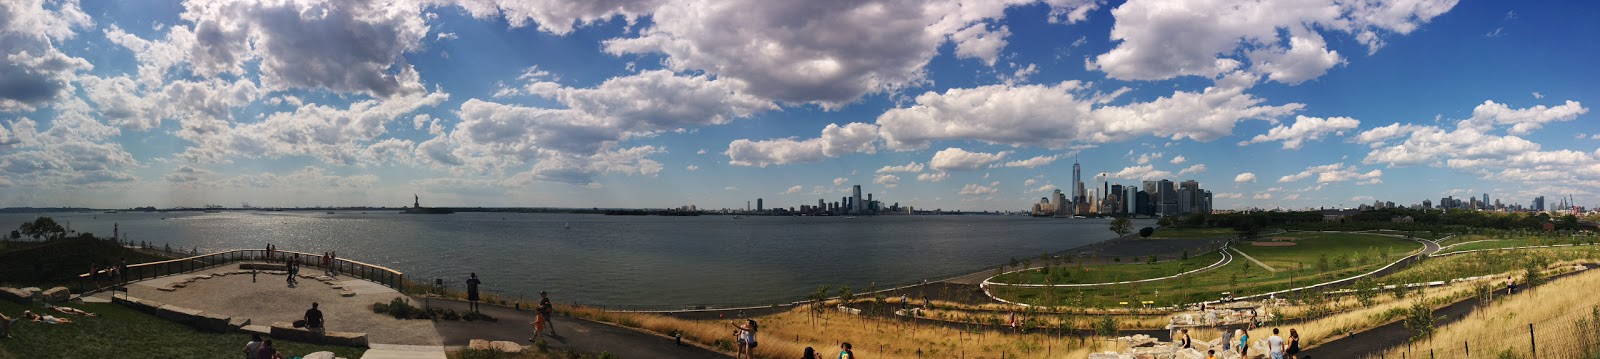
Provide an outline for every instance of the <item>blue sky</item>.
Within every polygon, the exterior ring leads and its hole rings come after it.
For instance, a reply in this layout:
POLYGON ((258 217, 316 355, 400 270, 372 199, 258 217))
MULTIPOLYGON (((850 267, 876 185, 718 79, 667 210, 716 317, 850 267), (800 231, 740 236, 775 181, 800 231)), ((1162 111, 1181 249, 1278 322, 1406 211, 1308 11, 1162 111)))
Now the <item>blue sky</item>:
POLYGON ((0 206, 325 206, 409 204, 412 192, 437 206, 675 207, 738 208, 757 197, 784 207, 839 199, 856 183, 883 201, 922 208, 1022 210, 1055 187, 1068 191, 1072 161, 1116 184, 1149 179, 1196 180, 1216 194, 1216 208, 1353 206, 1379 198, 1404 204, 1486 193, 1509 204, 1573 194, 1580 204, 1595 203, 1600 175, 1600 131, 1589 108, 1596 102, 1600 25, 1588 18, 1600 5, 1591 2, 1317 1, 880 0, 795 2, 746 0, 470 1, 315 2, 302 0, 118 2, 0 0, 0 100, 0 206))

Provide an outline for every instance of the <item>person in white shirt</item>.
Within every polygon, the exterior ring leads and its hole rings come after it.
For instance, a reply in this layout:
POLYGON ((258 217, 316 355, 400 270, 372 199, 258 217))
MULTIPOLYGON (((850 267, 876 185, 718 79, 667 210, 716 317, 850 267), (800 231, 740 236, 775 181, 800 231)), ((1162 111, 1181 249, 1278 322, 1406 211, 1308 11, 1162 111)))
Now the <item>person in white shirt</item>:
POLYGON ((1275 327, 1272 331, 1273 335, 1267 339, 1269 352, 1272 359, 1285 359, 1285 342, 1283 338, 1279 336, 1279 330, 1275 327))

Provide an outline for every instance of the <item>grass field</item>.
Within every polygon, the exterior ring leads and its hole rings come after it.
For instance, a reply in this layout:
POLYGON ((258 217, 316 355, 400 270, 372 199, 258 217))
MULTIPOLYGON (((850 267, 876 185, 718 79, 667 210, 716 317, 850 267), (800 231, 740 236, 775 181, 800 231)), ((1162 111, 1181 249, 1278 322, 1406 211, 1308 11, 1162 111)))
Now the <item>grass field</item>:
MULTIPOLYGON (((203 332, 114 304, 106 303, 83 303, 70 306, 101 315, 97 317, 68 316, 52 311, 51 315, 71 318, 75 323, 54 325, 19 321, 12 329, 12 338, 0 339, 0 358, 121 358, 134 357, 157 358, 224 358, 241 357, 243 346, 251 338, 244 334, 220 334, 203 332)), ((301 356, 318 351, 330 351, 341 357, 358 358, 364 350, 347 347, 318 346, 291 342, 275 341, 274 346, 287 357, 301 356)), ((25 309, 39 313, 44 310, 42 305, 25 306, 7 301, 0 301, 0 312, 16 319, 25 309)))
POLYGON ((1237 232, 1231 228, 1162 228, 1155 231, 1148 239, 1186 239, 1209 238, 1234 238, 1238 237, 1237 232))
POLYGON ((1420 248, 1421 244, 1407 240, 1381 236, 1359 234, 1306 232, 1278 235, 1274 237, 1291 237, 1299 239, 1294 246, 1278 247, 1264 247, 1240 244, 1235 247, 1279 271, 1273 272, 1242 258, 1215 270, 1163 281, 1085 288, 1030 288, 991 286, 991 292, 1003 299, 1033 304, 1090 307, 1119 307, 1132 306, 1143 301, 1153 301, 1155 307, 1218 299, 1222 292, 1231 292, 1236 296, 1262 293, 1351 276, 1373 270, 1401 258, 1420 248))
POLYGON ((1374 233, 1390 235, 1410 236, 1416 238, 1435 240, 1448 236, 1450 233, 1444 233, 1428 231, 1411 231, 1389 230, 1378 230, 1372 232, 1374 233))
POLYGON ((71 287, 77 274, 88 273, 91 263, 101 267, 117 262, 119 257, 125 257, 132 264, 166 259, 124 248, 114 242, 91 239, 78 239, 74 238, 39 242, 11 242, 6 245, 5 250, 0 250, 0 285, 16 287, 38 286, 45 287, 60 285, 71 287))
POLYGON ((1525 270, 1529 262, 1555 264, 1579 261, 1592 261, 1600 260, 1600 248, 1587 246, 1495 251, 1488 251, 1430 258, 1418 264, 1387 276, 1385 280, 1395 282, 1403 281, 1413 283, 1448 280, 1468 277, 1488 275, 1525 270))
POLYGON ((1600 338, 1595 334, 1600 325, 1600 296, 1593 296, 1592 289, 1600 286, 1600 273, 1589 272, 1562 278, 1520 294, 1496 301, 1485 308, 1480 308, 1458 321, 1435 329, 1431 340, 1393 349, 1368 357, 1423 357, 1432 349, 1446 357, 1464 357, 1464 353, 1469 346, 1473 357, 1520 358, 1532 358, 1531 342, 1539 342, 1538 358, 1591 358, 1600 353, 1600 338), (1535 329, 1534 338, 1529 337, 1529 329, 1535 329))
POLYGON ((1174 275, 1211 265, 1221 260, 1223 256, 1215 251, 1183 260, 1169 260, 1153 264, 1136 263, 1082 266, 1050 267, 1047 272, 1038 269, 1009 273, 996 277, 992 281, 1004 283, 1027 284, 1044 284, 1048 283, 1063 284, 1102 283, 1165 277, 1174 275))
POLYGON ((1590 244, 1591 237, 1566 238, 1550 237, 1524 237, 1522 238, 1500 239, 1478 239, 1474 241, 1458 242, 1462 244, 1443 250, 1440 254, 1446 253, 1467 251, 1471 250, 1520 247, 1533 246, 1543 246, 1561 244, 1590 244))

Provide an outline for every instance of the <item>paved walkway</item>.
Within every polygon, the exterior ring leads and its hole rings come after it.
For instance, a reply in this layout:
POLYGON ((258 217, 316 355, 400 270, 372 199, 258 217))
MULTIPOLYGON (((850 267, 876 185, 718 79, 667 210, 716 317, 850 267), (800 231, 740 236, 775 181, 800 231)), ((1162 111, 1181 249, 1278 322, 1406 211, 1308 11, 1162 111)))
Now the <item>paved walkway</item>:
MULTIPOLYGON (((693 359, 728 358, 724 354, 689 345, 679 346, 669 339, 655 335, 595 322, 557 315, 552 320, 554 331, 561 335, 545 337, 546 342, 553 348, 569 349, 591 353, 607 352, 622 358, 678 358, 693 359)), ((435 325, 447 346, 465 346, 470 339, 500 340, 517 342, 526 346, 532 344, 528 341, 533 329, 534 313, 500 306, 480 305, 480 311, 499 320, 495 322, 440 321, 435 325)), ((432 306, 464 312, 468 309, 467 303, 455 300, 431 299, 426 302, 432 306)))
POLYGON ((1278 272, 1278 270, 1252 257, 1247 254, 1236 248, 1228 248, 1230 249, 1251 262, 1271 272, 1278 272))

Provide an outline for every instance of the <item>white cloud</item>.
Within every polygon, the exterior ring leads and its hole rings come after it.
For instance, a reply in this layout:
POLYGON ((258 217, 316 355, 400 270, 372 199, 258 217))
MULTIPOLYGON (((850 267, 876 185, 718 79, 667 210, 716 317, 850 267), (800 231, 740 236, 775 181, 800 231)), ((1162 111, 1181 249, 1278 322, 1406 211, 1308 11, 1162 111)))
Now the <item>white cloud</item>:
POLYGON ((1532 92, 1532 96, 1536 99, 1542 99, 1545 97, 1542 93, 1535 91, 1536 92, 1532 92))
POLYGON ((877 170, 876 173, 891 173, 914 172, 921 172, 926 167, 922 164, 914 161, 905 165, 893 166, 885 166, 877 170))
POLYGON ((696 165, 687 165, 685 169, 692 172, 700 169, 700 167, 696 165))
POLYGON ((985 186, 977 184, 966 184, 958 193, 962 195, 988 195, 997 193, 997 188, 990 186, 985 186))
MULTIPOLYGON (((1183 164, 1187 162, 1187 158, 1181 155, 1172 158, 1170 163, 1175 165, 1179 165, 1183 164)), ((1145 158, 1141 157, 1139 163, 1142 164, 1146 163, 1145 158)))
POLYGON ((1274 127, 1266 134, 1258 135, 1247 141, 1238 142, 1240 146, 1271 141, 1283 141, 1283 149, 1299 149, 1304 141, 1317 141, 1327 134, 1334 133, 1342 136, 1345 130, 1351 130, 1359 127, 1360 121, 1346 117, 1339 117, 1321 118, 1302 116, 1297 116, 1294 124, 1288 127, 1281 125, 1274 127))
POLYGON ((1179 171, 1179 175, 1194 174, 1204 173, 1207 169, 1206 165, 1202 164, 1196 164, 1179 171))
POLYGON ((844 184, 849 182, 849 178, 844 178, 840 177, 842 178, 836 178, 832 181, 835 186, 840 186, 844 184))
POLYGON ((917 175, 917 180, 921 182, 940 182, 948 178, 948 172, 934 172, 932 173, 921 173, 917 175))
POLYGON ((703 149, 699 149, 696 153, 698 155, 704 155, 708 153, 708 151, 709 150, 701 148, 703 149))
POLYGON ((1234 181, 1238 184, 1247 183, 1254 183, 1258 177, 1254 173, 1246 172, 1245 173, 1241 173, 1235 177, 1234 181))
POLYGON ((882 185, 886 188, 895 188, 899 185, 900 177, 894 175, 886 174, 875 175, 874 183, 877 184, 882 185))
POLYGON ((120 133, 119 129, 97 121, 78 111, 66 111, 51 119, 48 127, 40 131, 40 124, 26 117, 0 122, 0 166, 0 175, 16 186, 52 188, 99 188, 124 185, 137 179, 129 170, 143 165, 112 138, 120 133))
POLYGON ((1134 162, 1141 165, 1148 164, 1152 161, 1159 160, 1164 157, 1164 153, 1156 152, 1158 153, 1153 153, 1143 154, 1138 157, 1134 162))
POLYGON ((1087 93, 1091 90, 1075 80, 1051 85, 992 85, 973 88, 951 88, 942 93, 928 92, 916 97, 916 104, 910 107, 892 109, 877 117, 886 145, 895 150, 921 149, 938 140, 974 140, 992 144, 1060 148, 1078 144, 1091 144, 1121 141, 1140 136, 1156 136, 1174 140, 1186 138, 1204 142, 1230 135, 1236 122, 1245 119, 1270 119, 1290 114, 1304 105, 1261 106, 1262 100, 1246 94, 1238 87, 1210 87, 1199 93, 1178 91, 1167 97, 1119 106, 1104 105, 1113 94, 1087 93))
POLYGON ((558 35, 567 35, 577 27, 603 22, 615 17, 622 17, 631 25, 637 18, 647 15, 665 1, 661 0, 458 0, 454 2, 473 16, 480 19, 503 17, 511 27, 524 27, 532 23, 537 24, 539 30, 558 35))
POLYGON ((1526 135, 1550 122, 1569 121, 1574 119, 1579 115, 1587 113, 1588 109, 1582 106, 1580 102, 1568 100, 1563 105, 1552 107, 1541 105, 1520 109, 1513 109, 1504 104, 1488 101, 1474 108, 1472 117, 1466 121, 1479 125, 1511 125, 1507 132, 1514 135, 1526 135))
POLYGON ((1110 174, 1111 178, 1127 179, 1150 180, 1154 180, 1173 177, 1172 173, 1167 171, 1155 170, 1152 164, 1127 167, 1115 173, 1110 174))
POLYGON ((738 187, 732 186, 728 186, 724 187, 725 192, 726 191, 734 191, 738 190, 738 187))
POLYGON ((997 153, 970 152, 960 148, 947 148, 936 153, 929 162, 930 167, 939 171, 965 171, 982 169, 1005 158, 1010 153, 1005 151, 997 153))
POLYGON ((791 187, 790 187, 786 190, 778 194, 793 194, 801 192, 803 190, 803 186, 799 185, 795 185, 791 187))
POLYGON ((1277 182, 1282 183, 1294 182, 1315 176, 1319 184, 1325 183, 1340 182, 1355 180, 1370 180, 1380 178, 1383 174, 1381 170, 1373 170, 1363 173, 1356 168, 1351 166, 1347 166, 1342 163, 1335 163, 1330 165, 1312 166, 1301 172, 1291 175, 1281 177, 1277 182))
POLYGON ((1405 35, 1452 8, 1458 0, 1348 2, 1328 0, 1237 2, 1227 1, 1131 0, 1111 11, 1116 21, 1110 35, 1116 47, 1087 61, 1089 68, 1105 71, 1109 77, 1128 80, 1160 80, 1183 76, 1217 77, 1247 66, 1243 60, 1251 63, 1246 69, 1275 81, 1294 84, 1318 77, 1344 61, 1341 55, 1328 49, 1319 31, 1349 34, 1368 48, 1370 54, 1384 45, 1379 32, 1405 35))
POLYGON ((1035 179, 1030 178, 1030 179, 1025 180, 1023 184, 1024 187, 1032 187, 1039 182, 1035 179))
POLYGON ((1273 195, 1270 193, 1259 193, 1252 196, 1252 199, 1257 200, 1269 200, 1273 198, 1273 195))
POLYGON ((1034 168, 1052 163, 1060 157, 1059 155, 1042 155, 1027 159, 1011 161, 997 166, 1006 167, 1015 167, 1034 168))
POLYGON ((1243 193, 1217 193, 1213 195, 1214 198, 1225 199, 1243 199, 1243 193))
POLYGON ((67 55, 54 46, 77 35, 75 29, 93 26, 93 20, 79 8, 77 1, 50 1, 55 9, 47 9, 44 1, 0 1, 0 46, 5 49, 6 56, 0 56, 0 112, 29 112, 45 104, 61 100, 73 94, 74 88, 70 82, 74 74, 94 68, 86 59, 67 55))
POLYGON ((755 141, 744 139, 732 141, 724 154, 729 156, 731 165, 764 167, 771 165, 779 165, 819 161, 824 158, 831 158, 851 153, 876 153, 876 143, 878 139, 878 126, 861 123, 851 123, 844 126, 830 124, 824 128, 820 137, 806 140, 782 139, 755 141))
MULTIPOLYGON (((928 81, 925 67, 945 42, 957 42, 959 56, 981 58, 987 62, 1001 50, 1006 31, 977 27, 1003 17, 1008 7, 1034 1, 1014 0, 979 2, 951 0, 844 0, 775 2, 762 0, 684 0, 665 3, 653 12, 650 25, 638 31, 638 37, 610 39, 603 44, 604 51, 614 54, 663 54, 665 64, 677 71, 704 71, 748 84, 751 94, 790 103, 815 103, 829 109, 838 108, 867 94, 886 92, 922 85, 928 81)), ((1084 18, 1082 12, 1097 6, 1090 0, 1053 0, 1047 2, 1071 22, 1084 18)))

